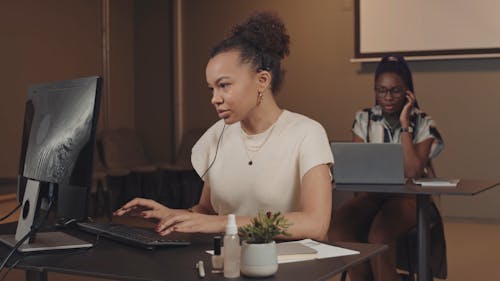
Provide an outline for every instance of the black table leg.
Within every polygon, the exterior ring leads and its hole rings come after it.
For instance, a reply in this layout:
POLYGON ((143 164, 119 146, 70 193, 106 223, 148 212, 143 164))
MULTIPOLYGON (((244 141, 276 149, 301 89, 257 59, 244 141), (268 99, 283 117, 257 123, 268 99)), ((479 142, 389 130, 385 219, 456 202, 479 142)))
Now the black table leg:
POLYGON ((27 270, 25 272, 25 281, 46 281, 48 280, 46 271, 27 270))
POLYGON ((418 281, 432 281, 432 276, 429 262, 430 250, 430 231, 428 223, 429 223, 429 213, 431 202, 431 196, 424 194, 417 194, 417 218, 418 240, 418 281))

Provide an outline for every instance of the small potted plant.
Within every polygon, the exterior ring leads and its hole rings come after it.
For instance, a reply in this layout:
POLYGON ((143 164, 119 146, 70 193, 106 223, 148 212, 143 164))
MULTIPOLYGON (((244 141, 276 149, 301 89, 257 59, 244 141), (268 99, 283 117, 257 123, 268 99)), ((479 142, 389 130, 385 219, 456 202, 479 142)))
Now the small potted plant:
POLYGON ((241 271, 243 275, 254 277, 261 277, 270 276, 276 273, 278 268, 276 245, 274 238, 279 235, 287 236, 291 235, 285 231, 291 225, 280 212, 273 213, 271 212, 260 212, 257 217, 254 217, 249 224, 239 228, 239 232, 242 237, 241 266, 241 271))

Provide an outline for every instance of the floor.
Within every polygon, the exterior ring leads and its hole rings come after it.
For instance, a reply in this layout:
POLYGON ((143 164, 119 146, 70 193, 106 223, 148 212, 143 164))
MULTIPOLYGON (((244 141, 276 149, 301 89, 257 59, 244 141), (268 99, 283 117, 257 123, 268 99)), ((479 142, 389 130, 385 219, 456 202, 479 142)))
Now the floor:
MULTIPOLYGON (((448 276, 447 280, 455 281, 484 280, 500 280, 500 272, 496 267, 500 265, 498 256, 500 252, 500 222, 490 222, 470 220, 445 219, 445 231, 447 246, 448 268, 448 276)), ((81 281, 99 281, 104 279, 71 276, 62 274, 49 273, 49 280, 54 281, 70 280, 81 281)), ((0 215, 4 215, 5 211, 15 207, 15 202, 9 197, 4 195, 0 195, 0 215)), ((24 280, 24 273, 15 269, 10 272, 5 280, 16 281, 24 280)), ((337 281, 341 278, 337 276, 327 281, 337 281)), ((10 221, 15 221, 18 215, 14 215, 10 221)))
MULTIPOLYGON (((448 276, 446 280, 455 281, 463 281, 500 280, 500 272, 496 267, 500 265, 498 256, 500 252, 500 223, 482 222, 468 220, 448 219, 444 219, 447 248, 448 276)), ((337 281, 341 278, 337 276, 327 281, 337 281)))

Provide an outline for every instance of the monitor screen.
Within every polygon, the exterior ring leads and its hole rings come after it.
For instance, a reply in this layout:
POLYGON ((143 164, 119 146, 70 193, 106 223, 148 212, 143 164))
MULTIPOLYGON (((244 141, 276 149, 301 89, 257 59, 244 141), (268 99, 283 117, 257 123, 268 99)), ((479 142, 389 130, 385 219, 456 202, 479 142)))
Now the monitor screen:
POLYGON ((51 192, 56 192, 56 211, 58 217, 68 217, 83 220, 87 214, 88 196, 91 189, 93 154, 100 96, 100 78, 95 76, 44 84, 32 85, 29 89, 25 110, 23 133, 19 171, 18 195, 21 202, 24 194, 26 179, 37 180, 42 184, 50 187, 51 192))

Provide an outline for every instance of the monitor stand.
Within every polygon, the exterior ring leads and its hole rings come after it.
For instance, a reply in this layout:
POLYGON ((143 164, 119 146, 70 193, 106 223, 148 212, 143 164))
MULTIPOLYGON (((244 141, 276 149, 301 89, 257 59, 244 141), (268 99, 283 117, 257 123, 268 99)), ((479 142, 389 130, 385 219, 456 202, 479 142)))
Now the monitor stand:
MULTIPOLYGON (((28 234, 36 220, 39 203, 40 183, 33 180, 28 180, 26 186, 22 207, 16 231, 16 234, 0 235, 0 242, 1 242, 13 248, 24 236, 28 234)), ((93 244, 62 232, 38 232, 34 237, 34 239, 27 239, 17 250, 21 252, 29 252, 55 250, 67 249, 88 248, 93 246, 93 244)))

